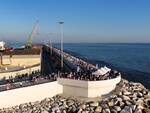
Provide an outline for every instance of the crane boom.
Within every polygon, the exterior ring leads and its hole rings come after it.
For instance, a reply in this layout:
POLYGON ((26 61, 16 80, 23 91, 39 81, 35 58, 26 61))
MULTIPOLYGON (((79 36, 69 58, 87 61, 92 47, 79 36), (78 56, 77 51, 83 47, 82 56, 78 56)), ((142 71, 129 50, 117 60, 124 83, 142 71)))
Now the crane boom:
POLYGON ((31 33, 28 38, 27 42, 26 47, 30 47, 28 48, 32 47, 32 40, 35 35, 36 35, 38 28, 38 21, 36 21, 36 22, 31 33))

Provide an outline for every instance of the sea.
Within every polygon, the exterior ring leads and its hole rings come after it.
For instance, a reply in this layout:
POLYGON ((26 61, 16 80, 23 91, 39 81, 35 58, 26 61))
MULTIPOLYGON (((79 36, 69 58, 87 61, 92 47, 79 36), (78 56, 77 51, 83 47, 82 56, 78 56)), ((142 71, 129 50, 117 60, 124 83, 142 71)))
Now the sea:
MULTIPOLYGON (((142 84, 147 88, 150 89, 150 43, 106 43, 64 43, 64 51, 68 52, 71 54, 88 61, 89 62, 94 64, 96 65, 97 63, 99 67, 103 66, 107 66, 111 68, 119 71, 122 73, 122 77, 130 81, 143 83, 142 84)), ((12 43, 11 46, 16 47, 18 47, 22 45, 21 43, 12 43)), ((52 45, 58 48, 60 48, 60 44, 56 43, 52 45)))

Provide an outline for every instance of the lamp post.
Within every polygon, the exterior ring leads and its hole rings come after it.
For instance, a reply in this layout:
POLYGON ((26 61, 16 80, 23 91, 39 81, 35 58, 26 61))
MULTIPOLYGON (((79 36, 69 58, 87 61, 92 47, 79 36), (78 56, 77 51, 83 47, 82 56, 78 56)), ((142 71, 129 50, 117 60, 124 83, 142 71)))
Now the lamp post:
MULTIPOLYGON (((49 41, 49 45, 51 56, 52 54, 52 39, 50 39, 49 41)), ((49 33, 48 36, 50 36, 54 33, 49 33)))
POLYGON ((50 45, 51 49, 51 56, 52 54, 52 40, 50 40, 50 43, 51 47, 50 45))
POLYGON ((51 56, 52 54, 52 42, 53 41, 49 40, 49 44, 50 50, 51 56))
POLYGON ((63 69, 63 26, 64 22, 57 22, 60 24, 61 34, 61 69, 63 69))

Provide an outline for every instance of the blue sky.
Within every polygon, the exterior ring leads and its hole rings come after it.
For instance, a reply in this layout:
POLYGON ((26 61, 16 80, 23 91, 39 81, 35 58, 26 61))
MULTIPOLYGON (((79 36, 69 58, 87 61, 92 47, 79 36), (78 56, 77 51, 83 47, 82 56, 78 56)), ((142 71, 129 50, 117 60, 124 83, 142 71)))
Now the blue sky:
POLYGON ((64 28, 64 36, 65 42, 95 42, 99 43, 104 42, 134 42, 136 43, 141 42, 145 43, 146 42, 150 42, 150 0, 0 0, 0 40, 20 42, 21 41, 26 41, 28 37, 32 30, 33 26, 38 19, 39 21, 39 29, 38 33, 34 39, 34 41, 45 42, 50 39, 54 42, 59 42, 60 38, 60 28, 57 22, 60 21, 65 21, 64 28))

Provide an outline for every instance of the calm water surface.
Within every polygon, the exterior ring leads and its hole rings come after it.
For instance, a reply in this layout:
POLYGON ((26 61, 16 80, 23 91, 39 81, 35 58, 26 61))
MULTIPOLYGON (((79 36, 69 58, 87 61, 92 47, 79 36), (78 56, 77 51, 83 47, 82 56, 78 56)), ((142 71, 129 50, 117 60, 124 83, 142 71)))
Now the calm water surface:
MULTIPOLYGON (((85 44, 81 43, 83 44, 65 44, 64 47, 65 50, 72 53, 77 56, 82 58, 86 58, 87 59, 93 63, 98 64, 101 66, 106 65, 116 69, 122 72, 123 76, 124 77, 129 80, 130 80, 143 83, 147 88, 150 88, 150 44, 101 44, 97 43, 93 44, 85 44)), ((61 46, 57 44, 56 46, 58 47, 61 46)))

